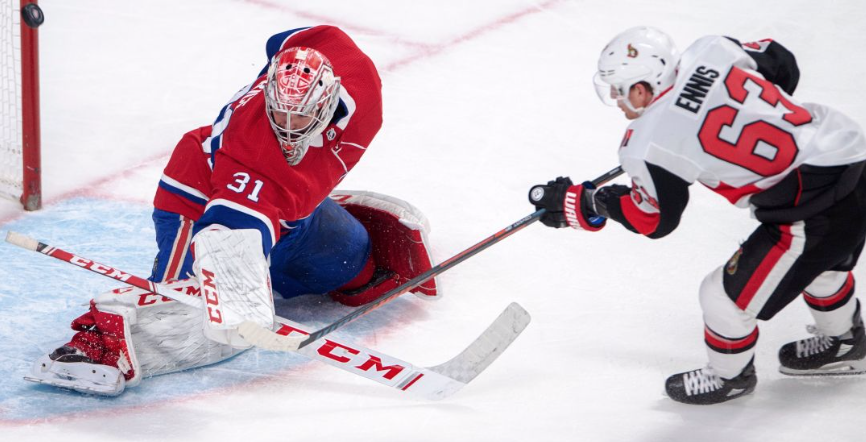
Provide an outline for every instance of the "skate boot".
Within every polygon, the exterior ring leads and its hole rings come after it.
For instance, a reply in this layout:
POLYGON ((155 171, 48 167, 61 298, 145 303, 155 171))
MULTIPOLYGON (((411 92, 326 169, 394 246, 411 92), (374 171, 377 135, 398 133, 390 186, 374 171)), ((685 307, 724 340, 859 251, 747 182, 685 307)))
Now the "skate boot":
POLYGON ((96 394, 114 396, 119 395, 125 389, 125 379, 119 368, 96 363, 83 352, 70 346, 62 346, 51 353, 42 357, 33 365, 30 375, 24 377, 25 380, 74 390, 83 393, 96 394))
POLYGON ((755 388, 757 380, 752 360, 738 376, 732 379, 725 379, 718 376, 711 367, 707 367, 670 376, 666 382, 666 391, 668 396, 675 401, 688 404, 707 405, 721 403, 751 393, 755 388))
POLYGON ((827 336, 822 334, 813 326, 808 326, 807 330, 816 336, 786 344, 779 350, 780 372, 789 375, 845 375, 866 373, 866 335, 860 311, 860 305, 859 300, 854 314, 852 329, 840 336, 827 336))

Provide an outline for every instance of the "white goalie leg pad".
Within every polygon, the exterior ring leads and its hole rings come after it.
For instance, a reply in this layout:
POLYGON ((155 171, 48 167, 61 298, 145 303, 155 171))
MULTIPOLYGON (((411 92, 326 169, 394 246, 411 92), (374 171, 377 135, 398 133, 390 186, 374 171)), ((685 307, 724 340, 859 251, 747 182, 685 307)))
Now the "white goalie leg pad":
POLYGON ((195 255, 193 269, 198 280, 205 303, 203 328, 205 336, 217 342, 243 349, 251 347, 238 334, 237 329, 242 322, 249 321, 259 326, 269 329, 273 328, 275 315, 268 263, 262 251, 262 239, 259 231, 251 229, 210 229, 198 233, 193 240, 195 255))
MULTIPOLYGON (((131 334, 130 352, 138 366, 136 378, 165 374, 208 365, 223 361, 244 351, 206 338, 203 327, 204 319, 200 310, 139 289, 132 289, 129 294, 122 296, 124 302, 135 304, 135 320, 128 323, 131 334)), ((180 290, 194 296, 199 295, 199 285, 193 278, 164 284, 169 288, 180 290)))
POLYGON ((805 290, 804 297, 815 322, 817 331, 827 336, 839 336, 849 331, 853 325, 853 318, 856 308, 856 299, 852 294, 854 283, 853 277, 850 272, 828 271, 818 276, 805 290), (821 307, 838 305, 838 306, 828 310, 821 307), (847 297, 848 299, 844 304, 839 305, 847 297))
MULTIPOLYGON (((35 363, 27 380, 74 390, 85 393, 115 396, 123 392, 126 386, 135 386, 144 378, 217 363, 243 351, 224 344, 220 344, 205 337, 202 325, 204 321, 200 309, 187 306, 136 287, 124 287, 98 295, 94 300, 98 314, 117 315, 121 318, 125 347, 117 362, 118 368, 109 365, 81 362, 54 362, 46 354, 35 363), (127 381, 125 374, 133 375, 127 381)), ((178 290, 193 296, 199 296, 198 282, 193 279, 165 283, 166 288, 178 290)), ((97 331, 104 332, 97 323, 97 331)))
POLYGON ((719 267, 705 278, 701 284, 699 297, 705 324, 705 339, 707 343, 707 352, 710 365, 721 378, 732 379, 738 375, 754 356, 755 350, 754 345, 757 338, 757 317, 739 308, 726 293, 723 286, 723 267, 719 267), (729 351, 717 351, 713 348, 721 348, 727 347, 729 351))
MULTIPOLYGON (((113 312, 124 316, 129 356, 135 376, 126 383, 130 386, 137 385, 142 378, 185 370, 219 362, 241 352, 228 345, 215 342, 207 338, 204 334, 202 325, 204 320, 200 309, 193 308, 138 288, 130 287, 102 294, 95 299, 97 307, 100 311, 113 312)), ((178 290, 194 296, 199 294, 198 282, 193 279, 165 283, 166 288, 178 290)))

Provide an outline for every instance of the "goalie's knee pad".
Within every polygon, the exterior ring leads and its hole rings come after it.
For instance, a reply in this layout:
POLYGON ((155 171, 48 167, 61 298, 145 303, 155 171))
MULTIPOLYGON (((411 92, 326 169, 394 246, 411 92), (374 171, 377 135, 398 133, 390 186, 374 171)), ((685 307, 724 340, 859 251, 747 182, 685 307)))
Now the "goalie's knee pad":
MULTIPOLYGON (((351 290, 339 290, 331 293, 332 298, 346 305, 359 305, 372 301, 389 290, 414 278, 430 269, 432 265, 427 237, 429 230, 429 222, 420 210, 403 200, 378 193, 363 191, 338 191, 329 196, 364 225, 372 241, 372 258, 377 268, 370 281, 362 287, 351 290)), ((441 295, 435 276, 410 291, 423 299, 438 299, 441 295)))
MULTIPOLYGON (((91 303, 90 311, 73 321, 72 328, 78 331, 67 345, 38 360, 31 371, 30 380, 84 392, 113 395, 120 394, 126 386, 135 386, 145 377, 174 372, 219 362, 241 352, 230 346, 216 343, 204 337, 201 311, 138 288, 126 287, 99 295, 91 303)), ((198 295, 198 283, 191 279, 167 283, 167 287, 198 295)))

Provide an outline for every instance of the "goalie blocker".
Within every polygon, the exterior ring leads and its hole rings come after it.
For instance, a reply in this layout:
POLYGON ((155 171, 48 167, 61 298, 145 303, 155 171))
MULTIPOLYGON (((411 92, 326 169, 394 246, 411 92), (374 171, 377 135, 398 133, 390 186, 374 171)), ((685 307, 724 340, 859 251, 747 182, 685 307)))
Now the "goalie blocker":
MULTIPOLYGON (((208 316, 197 309, 183 305, 139 288, 127 287, 99 295, 91 302, 90 311, 73 321, 72 328, 77 331, 68 344, 39 359, 25 379, 87 393, 114 395, 122 393, 126 386, 135 386, 144 377, 174 372, 220 362, 239 353, 249 347, 242 342, 224 339, 212 340, 214 334, 206 326, 208 316)), ((337 290, 328 294, 337 301, 349 305, 361 305, 431 268, 426 236, 430 226, 425 217, 417 208, 399 199, 371 192, 344 191, 330 197, 361 222, 370 235, 372 246, 371 254, 379 269, 368 284, 350 291, 337 290)), ((434 299, 440 296, 434 278, 411 291, 423 299, 434 299)), ((198 295, 199 284, 191 278, 166 284, 172 288, 198 295)))

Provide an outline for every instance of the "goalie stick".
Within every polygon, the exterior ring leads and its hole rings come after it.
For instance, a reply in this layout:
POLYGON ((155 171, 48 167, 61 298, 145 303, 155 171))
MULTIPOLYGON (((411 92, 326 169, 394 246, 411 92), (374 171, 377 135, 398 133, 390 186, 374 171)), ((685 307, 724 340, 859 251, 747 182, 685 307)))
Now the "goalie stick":
MULTIPOLYGON (((518 303, 511 303, 481 335, 459 354, 446 362, 432 367, 417 367, 407 362, 367 348, 337 338, 325 339, 315 345, 299 349, 297 353, 390 387, 431 400, 438 400, 454 394, 480 374, 505 351, 530 322, 530 316, 518 303)), ((145 290, 192 307, 203 308, 203 303, 200 297, 172 289, 145 279, 73 254, 64 250, 47 245, 25 235, 9 231, 5 240, 14 245, 37 252, 145 290)), ((272 335, 277 336, 308 335, 307 326, 277 316, 278 327, 275 333, 267 332, 264 341, 272 335)))
MULTIPOLYGON (((280 351, 293 352, 299 350, 347 324, 421 284, 504 239, 538 220, 545 213, 545 209, 540 209, 527 216, 441 263, 401 285, 385 293, 371 302, 360 307, 343 317, 327 326, 307 335, 294 335, 288 336, 269 330, 249 321, 242 323, 238 330, 242 337, 249 342, 259 347, 280 351)), ((591 181, 597 188, 624 173, 620 165, 591 181)))

